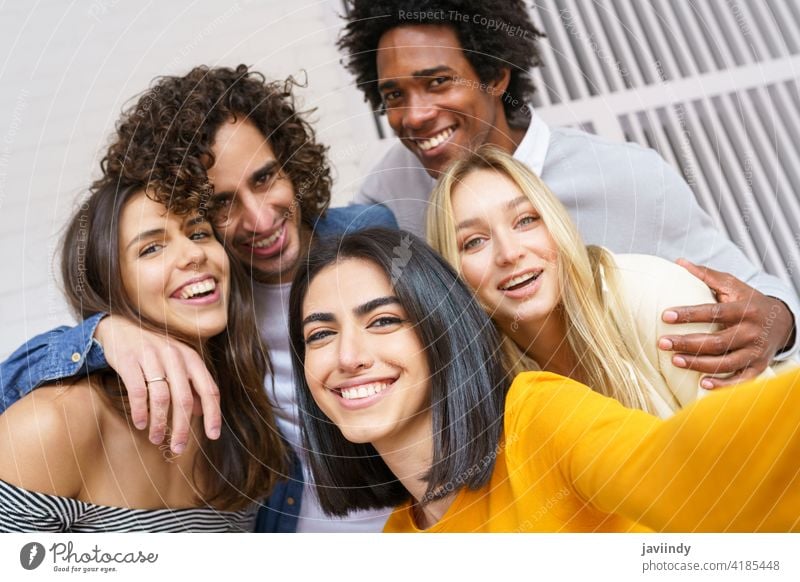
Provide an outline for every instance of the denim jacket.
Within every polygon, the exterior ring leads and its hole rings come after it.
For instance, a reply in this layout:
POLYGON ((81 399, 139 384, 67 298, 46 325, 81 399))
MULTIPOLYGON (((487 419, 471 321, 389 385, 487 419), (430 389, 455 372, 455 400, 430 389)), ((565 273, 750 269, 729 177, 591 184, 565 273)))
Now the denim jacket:
MULTIPOLYGON (((96 327, 105 314, 99 312, 74 327, 62 326, 41 334, 29 340, 19 348, 0 365, 0 413, 39 386, 78 375, 86 375, 108 367, 101 345, 93 338, 96 327)), ((279 484, 259 511, 256 532, 295 532, 304 486, 302 468, 297 460, 293 459, 290 479, 279 484)), ((391 211, 382 205, 352 205, 347 207, 330 209, 314 223, 314 237, 319 238, 354 232, 372 227, 397 228, 397 223, 391 211)))

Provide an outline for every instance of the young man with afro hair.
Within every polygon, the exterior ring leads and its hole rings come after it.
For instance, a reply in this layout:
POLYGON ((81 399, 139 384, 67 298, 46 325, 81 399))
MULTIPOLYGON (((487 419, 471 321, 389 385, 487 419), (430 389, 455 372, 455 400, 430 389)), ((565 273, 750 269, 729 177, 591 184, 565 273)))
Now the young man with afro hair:
POLYGON ((724 234, 718 231, 697 203, 689 186, 655 151, 629 143, 621 144, 574 129, 548 127, 529 104, 535 88, 527 73, 541 64, 536 42, 544 35, 532 23, 527 5, 520 0, 351 0, 339 45, 345 65, 374 109, 385 115, 398 140, 365 179, 354 201, 358 203, 383 203, 393 211, 401 227, 424 236, 425 215, 434 181, 452 160, 484 144, 494 144, 526 163, 564 203, 576 222, 586 244, 602 245, 613 251, 657 255, 672 261, 682 256, 707 268, 688 267, 714 290, 721 304, 672 308, 664 312, 665 322, 717 322, 721 328, 716 334, 673 335, 660 338, 658 348, 674 352, 673 364, 709 374, 732 374, 726 378, 706 376, 703 386, 716 387, 756 377, 777 354, 779 360, 795 354, 798 348, 794 323, 800 310, 797 297, 786 283, 756 268, 724 234))

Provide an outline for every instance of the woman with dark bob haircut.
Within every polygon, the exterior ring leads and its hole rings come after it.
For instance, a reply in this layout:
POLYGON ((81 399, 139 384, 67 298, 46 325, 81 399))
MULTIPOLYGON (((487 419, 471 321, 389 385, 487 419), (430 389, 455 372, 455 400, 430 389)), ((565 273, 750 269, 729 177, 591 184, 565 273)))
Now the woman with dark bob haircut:
POLYGON ((298 398, 303 410, 303 433, 322 508, 337 516, 356 509, 395 506, 384 531, 692 531, 787 531, 800 529, 800 477, 796 460, 800 451, 800 373, 796 371, 714 394, 665 420, 626 407, 571 379, 546 372, 525 372, 510 383, 503 365, 499 339, 483 310, 444 260, 419 239, 407 233, 375 229, 318 244, 296 276, 291 295, 289 320, 298 398))
MULTIPOLYGON (((202 417, 192 418, 190 440, 180 456, 149 442, 146 432, 130 425, 128 397, 119 377, 111 370, 75 377, 67 387, 60 383, 38 388, 15 403, 0 418, 0 531, 253 531, 258 500, 267 496, 287 467, 285 453, 262 382, 269 365, 250 311, 251 301, 246 278, 237 261, 231 260, 201 210, 170 211, 139 185, 121 187, 111 180, 94 191, 73 216, 63 241, 62 272, 67 299, 79 320, 100 313, 121 315, 145 328, 189 344, 200 353, 219 388, 223 422, 219 438, 211 441, 204 435, 202 417)), ((147 378, 147 384, 169 383, 168 374, 147 378)))

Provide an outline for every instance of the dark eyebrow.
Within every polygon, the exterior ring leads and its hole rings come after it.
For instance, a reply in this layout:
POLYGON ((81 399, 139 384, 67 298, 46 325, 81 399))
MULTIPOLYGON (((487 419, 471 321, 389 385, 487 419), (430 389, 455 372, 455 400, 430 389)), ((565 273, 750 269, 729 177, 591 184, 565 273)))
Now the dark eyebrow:
POLYGON ((202 215, 198 215, 186 221, 183 228, 187 228, 203 223, 207 223, 208 219, 202 215))
POLYGON ((361 316, 365 315, 374 310, 385 305, 400 304, 400 302, 398 298, 394 296, 387 296, 381 297, 369 301, 357 307, 353 310, 356 315, 361 316))
POLYGON ((455 72, 451 68, 445 65, 439 65, 431 68, 419 70, 412 73, 412 77, 418 78, 423 77, 433 77, 440 73, 445 72, 455 72))
MULTIPOLYGON (((400 305, 399 299, 394 296, 386 296, 371 300, 355 308, 353 311, 357 316, 363 316, 380 307, 387 305, 395 304, 400 305)), ((316 322, 331 322, 336 320, 335 316, 329 312, 314 312, 305 317, 302 322, 302 326, 316 322)))
POLYGON ((162 227, 157 229, 151 229, 140 233, 133 238, 130 243, 126 246, 126 250, 141 240, 149 238, 158 235, 164 235, 165 231, 162 227))
POLYGON ((330 322, 335 321, 335 317, 332 313, 324 312, 314 312, 304 318, 302 322, 302 327, 310 323, 319 322, 330 322))
MULTIPOLYGON (((259 168, 253 171, 248 178, 248 181, 251 185, 255 183, 258 177, 263 174, 274 172, 278 166, 278 161, 275 159, 271 159, 259 168)), ((223 192, 216 192, 213 194, 213 198, 232 197, 236 194, 234 191, 225 191, 223 192)))
MULTIPOLYGON (((414 78, 424 78, 433 77, 442 72, 455 72, 451 68, 445 65, 441 65, 431 68, 414 71, 410 76, 414 78)), ((398 84, 396 80, 390 79, 379 83, 378 90, 381 91, 397 88, 398 84)))
MULTIPOLYGON (((516 198, 506 203, 505 206, 506 209, 511 210, 522 204, 531 202, 527 197, 523 195, 516 198)), ((456 232, 470 227, 478 223, 478 219, 468 219, 461 222, 456 226, 456 232)))

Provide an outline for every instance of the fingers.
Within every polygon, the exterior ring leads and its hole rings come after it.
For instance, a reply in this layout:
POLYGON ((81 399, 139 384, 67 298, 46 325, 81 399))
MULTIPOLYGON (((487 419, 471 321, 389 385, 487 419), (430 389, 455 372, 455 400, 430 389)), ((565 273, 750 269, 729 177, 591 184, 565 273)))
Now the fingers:
POLYGON ((757 358, 751 349, 741 349, 719 356, 677 354, 672 357, 672 362, 676 367, 688 369, 708 374, 727 374, 736 373, 747 368, 752 367, 759 373, 765 369, 767 364, 762 358, 757 358))
POLYGON ((192 415, 197 407, 204 416, 204 427, 209 439, 219 438, 221 423, 221 414, 218 388, 201 357, 191 347, 144 329, 135 322, 130 322, 120 317, 108 316, 101 321, 95 334, 102 343, 108 363, 119 375, 128 392, 132 420, 137 429, 144 429, 150 422, 149 439, 155 444, 162 444, 166 434, 169 411, 172 405, 171 450, 177 454, 183 451, 188 441, 192 415), (199 406, 195 406, 194 391, 198 394, 199 406), (168 378, 164 380, 146 382, 156 378, 168 378))
POLYGON ((662 336, 658 341, 658 347, 662 350, 691 355, 699 355, 720 356, 726 353, 751 346, 753 342, 742 334, 735 328, 727 328, 715 333, 699 333, 671 336, 662 336))
POLYGON ((706 284, 716 294, 718 301, 733 301, 745 299, 755 290, 751 287, 729 273, 719 271, 703 266, 698 266, 691 262, 683 258, 676 261, 676 262, 706 284))
POLYGON ((730 303, 720 303, 704 304, 693 306, 685 306, 669 308, 662 313, 662 320, 667 323, 718 323, 726 325, 738 325, 748 314, 749 305, 745 302, 732 302, 730 303))
POLYGON ((140 430, 147 428, 148 418, 148 404, 147 400, 148 392, 145 382, 143 372, 139 363, 135 358, 126 358, 119 361, 115 370, 123 384, 127 390, 128 399, 131 412, 131 418, 135 427, 140 430))
POLYGON ((722 387, 730 386, 742 382, 756 378, 761 373, 752 367, 748 367, 733 374, 722 378, 709 376, 705 377, 701 380, 701 385, 704 389, 711 390, 722 387))
POLYGON ((194 391, 199 398, 204 420, 204 430, 209 439, 215 440, 219 437, 221 429, 221 413, 219 388, 207 368, 201 357, 191 349, 184 362, 194 391))
POLYGON ((162 354, 162 358, 168 379, 169 399, 164 416, 165 420, 171 404, 172 410, 172 420, 170 438, 170 449, 175 454, 181 454, 185 449, 188 442, 194 400, 190 383, 184 361, 184 355, 179 347, 170 344, 162 354))
POLYGON ((142 351, 142 371, 146 387, 150 413, 149 440, 154 444, 162 444, 166 433, 168 411, 171 399, 169 383, 171 379, 162 360, 157 352, 148 346, 143 346, 142 351))

